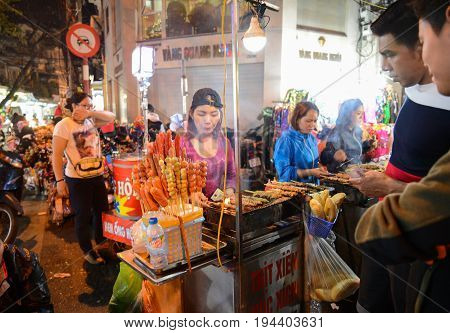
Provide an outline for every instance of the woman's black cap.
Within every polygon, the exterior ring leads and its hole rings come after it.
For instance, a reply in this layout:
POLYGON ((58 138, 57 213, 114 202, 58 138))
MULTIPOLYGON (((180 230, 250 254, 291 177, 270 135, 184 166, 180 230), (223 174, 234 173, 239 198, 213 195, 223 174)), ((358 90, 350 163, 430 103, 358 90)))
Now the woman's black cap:
POLYGON ((215 106, 213 107, 221 108, 223 107, 220 96, 215 90, 208 88, 202 88, 195 93, 193 97, 191 108, 192 110, 199 106, 206 105, 215 106))

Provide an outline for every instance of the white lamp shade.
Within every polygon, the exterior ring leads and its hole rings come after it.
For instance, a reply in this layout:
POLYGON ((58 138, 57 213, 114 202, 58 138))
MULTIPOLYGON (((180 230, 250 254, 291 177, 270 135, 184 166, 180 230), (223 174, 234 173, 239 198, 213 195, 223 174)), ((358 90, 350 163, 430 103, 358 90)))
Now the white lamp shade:
POLYGON ((154 48, 147 46, 138 46, 133 50, 132 57, 132 74, 137 77, 152 77, 154 73, 154 48))
POLYGON ((253 53, 256 53, 260 51, 265 47, 267 40, 265 33, 262 28, 261 28, 257 17, 255 15, 251 20, 250 27, 244 35, 243 40, 244 47, 249 51, 253 53))
POLYGON ((253 37, 248 37, 243 39, 243 43, 245 48, 250 52, 254 53, 258 53, 260 51, 265 47, 267 40, 265 36, 257 36, 253 37))

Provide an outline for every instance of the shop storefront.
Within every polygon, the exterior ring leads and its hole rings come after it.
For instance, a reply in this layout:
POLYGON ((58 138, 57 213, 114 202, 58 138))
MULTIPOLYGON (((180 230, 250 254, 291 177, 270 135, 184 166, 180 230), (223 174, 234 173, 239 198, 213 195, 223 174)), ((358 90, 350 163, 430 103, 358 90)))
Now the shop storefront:
MULTIPOLYGON (((325 121, 332 122, 337 118, 339 103, 350 98, 360 98, 370 111, 376 108, 376 100, 388 82, 378 69, 379 58, 376 54, 376 43, 372 40, 370 44, 364 46, 366 50, 371 47, 371 57, 361 57, 359 43, 358 8, 350 3, 341 6, 335 0, 324 16, 320 15, 316 5, 298 0, 297 4, 273 2, 281 7, 281 12, 270 14, 270 23, 266 29, 267 46, 260 53, 250 53, 241 42, 239 48, 240 78, 242 117, 243 128, 248 129, 255 127, 254 119, 259 116, 264 107, 273 107, 277 101, 283 100, 289 89, 307 90, 311 99, 317 102, 325 121), (333 17, 342 15, 345 19, 339 25, 333 17), (311 17, 305 17, 305 12, 311 12, 311 17), (325 77, 316 73, 326 73, 325 77)), ((172 114, 183 112, 183 93, 180 88, 182 76, 186 76, 188 105, 194 91, 206 85, 219 90, 223 89, 223 77, 220 27, 220 2, 206 10, 201 4, 186 2, 147 1, 142 4, 142 20, 139 26, 140 36, 139 43, 154 46, 156 51, 155 72, 148 95, 149 101, 167 121, 172 114), (196 24, 196 14, 208 10, 215 14, 210 18, 219 17, 208 23, 203 19, 196 24)), ((249 24, 248 7, 240 6, 240 41, 249 24)), ((228 6, 225 28, 227 45, 230 45, 230 6, 228 6)), ((228 94, 227 105, 231 107, 233 98, 228 94)), ((231 92, 231 79, 226 89, 231 92)), ((226 52, 231 55, 229 46, 226 52)))

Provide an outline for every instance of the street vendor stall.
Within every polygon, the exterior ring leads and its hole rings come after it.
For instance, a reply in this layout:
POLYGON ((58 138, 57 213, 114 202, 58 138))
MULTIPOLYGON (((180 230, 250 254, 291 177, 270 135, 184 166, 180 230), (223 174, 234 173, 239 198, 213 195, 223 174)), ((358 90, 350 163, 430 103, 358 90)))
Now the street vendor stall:
MULTIPOLYGON (((116 195, 119 201, 115 215, 104 214, 104 235, 117 241, 121 241, 132 245, 132 249, 118 254, 119 258, 144 277, 153 290, 154 302, 160 304, 169 289, 174 288, 179 293, 177 310, 187 312, 298 312, 308 310, 304 303, 310 300, 310 285, 306 280, 305 253, 304 246, 305 224, 312 212, 307 203, 310 199, 329 192, 329 187, 297 182, 282 183, 275 181, 268 182, 263 191, 246 191, 241 194, 241 222, 236 226, 237 205, 236 197, 219 199, 201 203, 199 193, 206 183, 205 165, 201 162, 193 162, 188 160, 177 136, 173 140, 170 132, 158 135, 156 142, 148 144, 147 153, 130 163, 134 164, 131 174, 124 178, 131 180, 128 184, 120 185, 126 196, 126 188, 131 186, 127 200, 116 195), (167 244, 167 265, 162 269, 153 267, 148 251, 149 243, 146 229, 150 218, 157 218, 164 231, 164 237, 167 244), (119 216, 120 212, 131 209, 130 199, 134 195, 138 200, 143 217, 119 216), (238 253, 243 257, 238 261, 238 253)), ((338 207, 323 198, 323 205, 327 215, 328 232, 320 236, 326 238, 338 215, 338 207)), ((312 294, 320 300, 331 301, 335 299, 328 296, 312 294)), ((124 161, 119 159, 112 164, 124 168, 124 161)), ((325 290, 331 290, 339 282, 332 282, 325 290)), ((337 281, 342 276, 336 273, 337 281)), ((117 189, 119 180, 115 179, 117 189)))
MULTIPOLYGON (((139 198, 143 215, 138 222, 117 215, 130 208, 131 194, 128 201, 116 195, 119 201, 116 215, 104 214, 104 234, 108 237, 129 243, 131 237, 133 249, 120 253, 119 257, 154 285, 161 285, 183 278, 183 310, 187 312, 234 311, 298 311, 302 310, 303 275, 302 208, 304 195, 318 189, 296 186, 289 187, 279 183, 267 184, 267 190, 248 193, 242 197, 243 220, 237 232, 235 221, 236 205, 232 200, 227 202, 221 221, 221 203, 208 202, 203 212, 197 194, 205 184, 205 166, 201 163, 189 162, 179 146, 179 136, 172 140, 169 133, 159 135, 156 142, 148 145, 148 152, 134 165, 130 183, 119 186, 124 189, 132 185, 134 195, 139 198), (134 224, 145 224, 150 217, 157 217, 164 229, 168 248, 168 265, 162 270, 154 269, 146 253, 139 253, 137 242, 140 236, 133 235, 134 224), (239 264, 235 258, 238 251, 245 254, 245 261, 239 264), (244 290, 246 294, 241 298, 236 296, 244 290), (256 283, 266 287, 251 288, 256 283), (265 274, 270 275, 270 281, 266 281, 265 274), (209 292, 203 289, 210 284, 209 292), (265 288, 270 286, 270 292, 265 292, 265 288), (233 288, 225 288, 230 283, 233 288)), ((114 168, 124 162, 113 162, 114 168)), ((115 186, 119 188, 118 178, 115 186)))
MULTIPOLYGON (((213 140, 218 147, 214 154, 197 154, 201 158, 192 158, 180 144, 181 138, 169 132, 157 134, 155 142, 145 144, 123 188, 131 188, 124 202, 134 196, 139 199, 142 217, 126 218, 115 214, 104 217, 104 236, 116 234, 114 240, 121 238, 133 247, 118 254, 119 258, 144 280, 141 295, 156 306, 144 307, 144 311, 224 312, 303 312, 308 310, 305 304, 311 299, 328 302, 338 301, 354 293, 359 285, 359 280, 325 240, 338 217, 342 194, 336 203, 328 187, 296 182, 282 183, 275 181, 268 182, 262 191, 242 191, 240 185, 241 152, 237 148, 234 152, 226 142, 221 146, 213 140), (207 183, 209 155, 218 155, 219 147, 224 147, 224 156, 220 155, 220 163, 227 166, 213 169, 224 180, 214 187, 223 191, 205 191, 207 183), (236 174, 234 186, 227 185, 229 166, 236 174), (162 306, 168 295, 176 295, 170 302, 177 305, 169 309, 162 306), (164 229, 157 240, 148 232, 159 228, 164 229), (155 247, 159 248, 161 261, 155 262, 155 247), (327 265, 338 268, 322 274, 327 265), (316 212, 307 202, 313 202, 317 198, 316 212), (229 189, 236 189, 232 195, 229 189), (306 271, 306 261, 310 270, 306 271)), ((240 148, 239 103, 238 36, 237 1, 232 2, 233 117, 234 146, 240 148)), ((216 93, 209 88, 207 93, 199 99, 194 106, 205 106, 200 117, 220 119, 224 133, 227 126, 226 105, 222 105, 216 93)), ((204 132, 213 132, 218 137, 222 131, 212 120, 203 126, 204 132)), ((226 72, 227 44, 224 37, 221 44, 226 72)), ((117 213, 123 212, 123 206, 116 204, 117 213)))

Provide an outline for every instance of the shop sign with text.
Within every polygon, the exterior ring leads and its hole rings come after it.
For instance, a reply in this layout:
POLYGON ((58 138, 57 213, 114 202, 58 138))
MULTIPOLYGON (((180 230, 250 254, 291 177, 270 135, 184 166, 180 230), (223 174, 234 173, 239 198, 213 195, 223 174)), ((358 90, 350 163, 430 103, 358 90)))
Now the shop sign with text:
POLYGON ((300 244, 297 240, 292 243, 272 252, 262 256, 244 265, 244 272, 243 276, 247 303, 245 307, 245 312, 260 313, 289 312, 299 312, 301 308, 302 295, 303 291, 302 279, 303 267, 301 267, 302 259, 302 253, 300 244))
POLYGON ((332 53, 316 51, 306 50, 303 49, 299 50, 299 57, 303 59, 319 60, 326 61, 337 62, 341 62, 342 60, 342 55, 339 53, 332 53))
MULTIPOLYGON (((183 58, 187 67, 198 66, 222 65, 224 53, 229 60, 228 63, 231 64, 232 49, 231 36, 227 34, 226 41, 226 47, 222 44, 220 35, 209 35, 205 36, 164 40, 161 45, 156 47, 156 57, 155 68, 171 68, 180 67, 183 58)), ((243 64, 248 63, 259 63, 264 61, 264 51, 254 54, 249 53, 243 46, 240 35, 239 56, 239 63, 243 64)))
POLYGON ((135 221, 128 219, 122 218, 115 215, 111 211, 111 213, 102 213, 103 234, 106 238, 122 243, 132 246, 132 238, 131 233, 131 229, 135 221))

